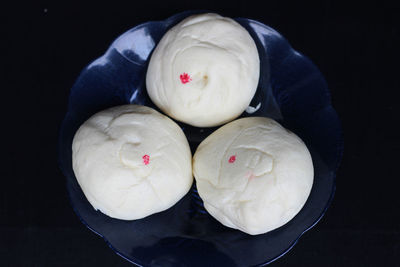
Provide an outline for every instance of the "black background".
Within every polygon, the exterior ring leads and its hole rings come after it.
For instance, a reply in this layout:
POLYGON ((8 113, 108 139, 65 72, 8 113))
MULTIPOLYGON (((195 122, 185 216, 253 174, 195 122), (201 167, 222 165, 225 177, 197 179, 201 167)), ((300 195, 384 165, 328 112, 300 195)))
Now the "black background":
POLYGON ((2 46, 1 64, 2 124, 2 160, 0 192, 0 266, 132 266, 106 246, 105 242, 85 227, 74 213, 68 201, 64 178, 57 164, 57 140, 59 127, 66 109, 69 90, 82 69, 91 61, 102 55, 116 37, 136 25, 151 20, 162 20, 178 12, 190 9, 207 9, 232 17, 245 17, 255 19, 273 27, 286 37, 295 49, 306 55, 318 66, 328 82, 332 95, 332 101, 342 121, 345 141, 344 157, 337 174, 337 190, 333 203, 321 221, 301 238, 295 248, 270 266, 400 266, 399 182, 400 148, 399 134, 395 126, 399 124, 399 66, 398 55, 400 28, 397 19, 400 9, 385 1, 340 3, 336 1, 295 2, 267 1, 260 3, 249 1, 191 1, 181 2, 148 0, 119 3, 112 1, 104 5, 97 2, 90 4, 55 4, 51 2, 17 3, 12 7, 2 8, 2 25, 6 31, 1 34, 2 46))

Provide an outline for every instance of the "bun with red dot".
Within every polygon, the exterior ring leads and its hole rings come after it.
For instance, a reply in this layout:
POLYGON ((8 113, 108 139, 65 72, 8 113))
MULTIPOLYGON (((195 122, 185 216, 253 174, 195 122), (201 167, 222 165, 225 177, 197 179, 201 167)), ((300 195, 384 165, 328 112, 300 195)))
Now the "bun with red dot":
POLYGON ((152 101, 165 113, 175 119, 197 127, 208 127, 220 125, 236 118, 248 107, 256 91, 259 79, 260 63, 256 44, 246 29, 232 19, 213 14, 202 14, 188 17, 169 30, 162 38, 153 52, 149 64, 146 77, 146 83, 147 91, 152 101))
POLYGON ((102 111, 94 115, 81 125, 74 137, 72 148, 72 160, 75 176, 87 199, 94 208, 113 218, 128 220, 139 219, 164 210, 172 206, 182 198, 189 190, 193 181, 192 173, 191 154, 188 142, 181 128, 172 120, 149 107, 134 105, 122 105, 102 111))
POLYGON ((300 211, 309 196, 313 182, 314 170, 311 156, 306 146, 299 137, 284 128, 274 120, 263 117, 248 117, 231 122, 218 129, 204 140, 198 147, 193 158, 193 170, 199 194, 203 201, 205 209, 215 218, 224 225, 252 235, 266 233, 287 223, 300 211))

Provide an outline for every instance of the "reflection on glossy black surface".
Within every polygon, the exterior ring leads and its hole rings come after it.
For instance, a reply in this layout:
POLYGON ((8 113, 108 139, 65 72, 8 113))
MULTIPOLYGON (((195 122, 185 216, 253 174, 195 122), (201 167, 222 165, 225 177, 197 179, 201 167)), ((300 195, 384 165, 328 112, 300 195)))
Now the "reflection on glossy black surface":
MULTIPOLYGON (((211 264, 219 266, 244 266, 268 263, 282 255, 293 246, 302 233, 314 225, 321 217, 329 205, 335 189, 335 172, 339 163, 343 147, 340 122, 330 103, 329 93, 325 80, 317 68, 306 58, 292 49, 287 41, 276 31, 258 22, 241 18, 236 20, 248 30, 256 42, 261 62, 260 82, 256 93, 250 105, 254 107, 261 103, 260 108, 253 114, 243 113, 241 117, 250 116, 266 116, 274 118, 301 137, 309 148, 312 155, 315 171, 314 185, 309 198, 301 212, 291 221, 278 229, 262 235, 252 236, 223 226, 209 215, 205 210, 194 185, 191 191, 173 207, 165 211, 140 220, 128 221, 113 219, 94 210, 86 199, 75 178, 71 162, 71 147, 73 136, 80 125, 93 114, 108 107, 129 103, 141 104, 156 108, 147 95, 145 87, 145 75, 149 58, 152 50, 168 28, 193 12, 185 12, 160 22, 149 22, 138 26, 122 35, 113 43, 104 56, 96 60, 83 70, 71 91, 68 110, 61 130, 59 146, 59 157, 60 165, 67 179, 67 186, 73 208, 82 221, 92 230, 105 238, 116 252, 132 262, 147 266, 207 266, 211 264)), ((193 152, 199 143, 217 128, 198 128, 179 123, 189 140, 193 152)))

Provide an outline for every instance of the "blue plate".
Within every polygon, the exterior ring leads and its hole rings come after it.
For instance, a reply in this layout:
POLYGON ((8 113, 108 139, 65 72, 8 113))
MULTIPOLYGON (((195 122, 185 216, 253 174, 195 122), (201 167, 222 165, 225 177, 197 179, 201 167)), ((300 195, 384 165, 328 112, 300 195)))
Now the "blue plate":
MULTIPOLYGON (((74 175, 72 168, 72 152, 71 147, 74 134, 81 124, 93 114, 105 108, 128 103, 141 104, 156 108, 147 95, 145 85, 145 76, 151 52, 166 31, 184 18, 197 12, 183 12, 164 21, 148 22, 135 27, 118 37, 103 56, 95 60, 84 69, 71 90, 67 112, 60 131, 59 148, 59 161, 61 168, 67 179, 67 187, 73 208, 83 223, 90 229, 105 239, 109 246, 118 254, 133 263, 145 266, 238 266, 261 265, 269 263, 284 255, 298 240, 300 236, 320 220, 332 200, 335 189, 335 174, 342 155, 343 147, 341 126, 337 115, 331 104, 329 92, 326 82, 318 69, 309 59, 292 49, 288 42, 275 30, 259 22, 243 18, 236 18, 237 22, 247 29, 256 42, 261 62, 260 81, 251 105, 259 108, 252 114, 245 112, 241 116, 266 116, 274 118, 303 139, 312 154, 315 171, 314 185, 308 200, 303 208, 289 223, 269 233, 253 236, 223 226, 206 212, 194 186, 191 191, 170 209, 139 220, 125 221, 111 218, 93 209, 85 197, 74 175)), ((198 128, 179 123, 189 140, 193 153, 199 143, 217 128, 198 128)))

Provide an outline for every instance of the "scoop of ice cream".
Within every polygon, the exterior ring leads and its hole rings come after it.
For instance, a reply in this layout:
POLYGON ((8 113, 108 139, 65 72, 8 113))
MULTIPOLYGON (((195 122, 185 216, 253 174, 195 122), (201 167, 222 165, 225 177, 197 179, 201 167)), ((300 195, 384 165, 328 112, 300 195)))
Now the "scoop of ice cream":
POLYGON ((152 101, 164 112, 175 119, 199 127, 207 127, 219 125, 229 121, 240 115, 248 106, 255 93, 258 84, 260 63, 257 49, 254 41, 246 29, 232 19, 213 14, 202 14, 186 18, 167 32, 156 47, 151 57, 146 78, 147 91, 152 101))
POLYGON ((300 138, 288 131, 272 119, 260 117, 248 117, 231 122, 218 129, 204 140, 198 147, 193 160, 193 169, 199 195, 203 199, 206 210, 219 221, 226 226, 237 229, 252 235, 268 232, 285 224, 297 214, 306 202, 312 188, 314 171, 311 157, 307 148, 300 138))
POLYGON ((88 200, 94 208, 113 218, 129 220, 139 219, 164 210, 172 206, 188 192, 193 181, 190 149, 186 137, 178 125, 167 117, 148 107, 135 105, 124 105, 102 111, 92 116, 79 128, 74 137, 72 148, 73 169, 78 182, 88 200))

